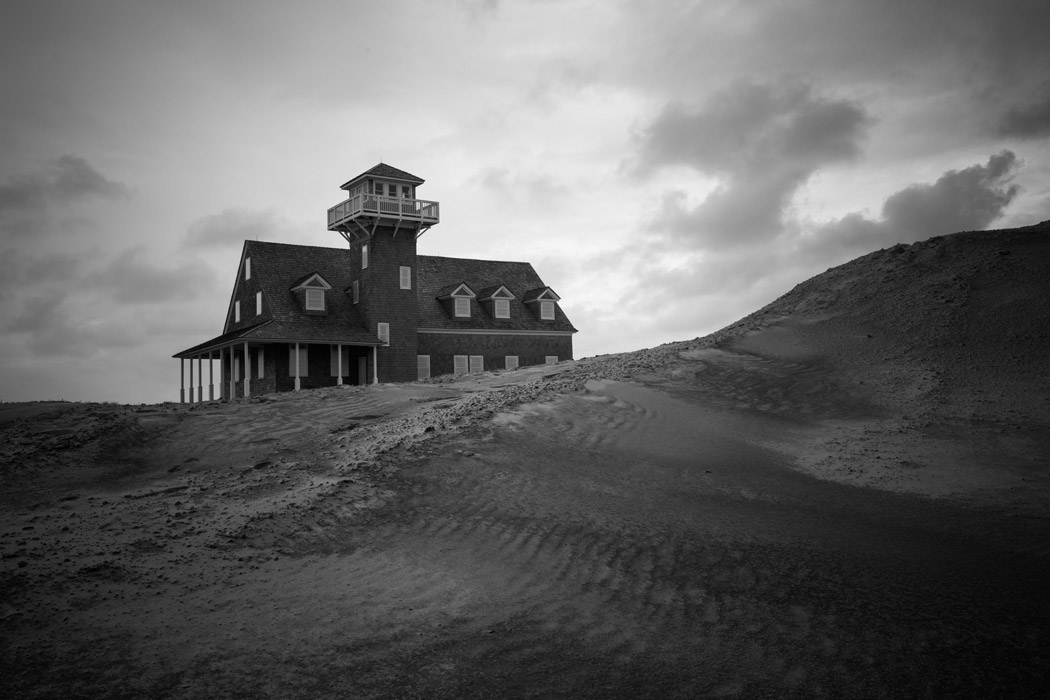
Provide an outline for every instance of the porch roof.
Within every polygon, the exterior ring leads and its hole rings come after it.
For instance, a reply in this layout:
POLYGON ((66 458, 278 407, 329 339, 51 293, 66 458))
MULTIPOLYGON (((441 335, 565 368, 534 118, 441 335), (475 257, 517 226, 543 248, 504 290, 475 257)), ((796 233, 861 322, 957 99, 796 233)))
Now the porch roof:
POLYGON ((226 333, 175 354, 173 358, 186 359, 242 341, 257 343, 296 343, 340 344, 366 346, 379 346, 384 344, 376 336, 360 329, 340 327, 321 318, 290 321, 271 320, 226 333))

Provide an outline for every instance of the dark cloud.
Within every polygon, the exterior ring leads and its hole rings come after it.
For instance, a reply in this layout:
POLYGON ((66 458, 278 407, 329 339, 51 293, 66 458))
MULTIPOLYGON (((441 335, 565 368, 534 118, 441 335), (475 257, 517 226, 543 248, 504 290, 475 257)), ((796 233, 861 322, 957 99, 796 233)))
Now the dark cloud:
POLYGON ((190 224, 183 240, 183 246, 187 248, 212 248, 233 247, 240 248, 245 240, 268 240, 279 239, 286 236, 291 226, 287 220, 272 210, 256 210, 241 208, 228 208, 217 214, 205 216, 190 224))
POLYGON ((142 343, 144 337, 131 326, 121 325, 108 319, 100 321, 69 309, 70 292, 63 289, 50 289, 27 298, 18 313, 4 325, 5 334, 12 335, 25 334, 28 349, 40 357, 64 357, 87 358, 96 356, 103 350, 119 347, 133 347, 142 343))
POLYGON ((857 157, 861 141, 871 120, 862 107, 854 102, 817 95, 807 84, 793 81, 775 84, 741 82, 711 96, 700 109, 689 109, 680 104, 670 104, 638 137, 638 155, 631 167, 640 176, 665 166, 684 165, 718 178, 721 184, 698 206, 689 210, 684 204, 684 195, 670 194, 664 201, 661 215, 651 228, 668 233, 676 242, 691 246, 731 245, 775 237, 781 232, 784 213, 797 189, 823 166, 857 157))
POLYGON ((218 290, 218 282, 211 267, 198 260, 188 258, 169 266, 159 266, 142 259, 143 248, 132 248, 122 252, 110 261, 102 270, 87 275, 84 282, 85 286, 107 293, 113 301, 123 304, 153 304, 192 299, 205 294, 211 294, 218 290))
POLYGON ((92 257, 92 253, 75 254, 60 252, 52 252, 39 255, 28 254, 15 248, 8 248, 0 252, 0 301, 6 301, 16 290, 51 285, 67 288, 80 279, 82 264, 86 258, 92 257))
POLYGON ((9 211, 16 210, 35 209, 58 203, 67 203, 71 200, 93 197, 116 198, 127 196, 130 190, 124 184, 108 179, 81 157, 67 154, 62 156, 52 163, 48 172, 10 180, 0 186, 0 216, 9 211))
POLYGON ((1050 136, 1050 81, 1046 81, 1035 95, 1033 99, 1020 106, 1015 106, 1006 111, 999 122, 997 131, 1000 136, 1027 139, 1040 139, 1050 136))

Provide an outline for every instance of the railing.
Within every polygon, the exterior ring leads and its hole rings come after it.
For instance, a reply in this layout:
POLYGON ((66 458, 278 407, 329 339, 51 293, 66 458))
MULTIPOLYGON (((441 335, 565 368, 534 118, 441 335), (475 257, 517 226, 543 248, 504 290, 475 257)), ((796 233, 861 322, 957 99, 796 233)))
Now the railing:
POLYGON ((330 229, 358 216, 368 216, 396 218, 435 224, 439 221, 439 202, 360 193, 328 210, 328 225, 330 229))

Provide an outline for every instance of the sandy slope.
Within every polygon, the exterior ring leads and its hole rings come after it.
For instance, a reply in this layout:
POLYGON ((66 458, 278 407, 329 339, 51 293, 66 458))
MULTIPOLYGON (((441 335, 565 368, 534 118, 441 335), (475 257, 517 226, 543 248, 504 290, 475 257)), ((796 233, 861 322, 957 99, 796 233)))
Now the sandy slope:
POLYGON ((641 352, 447 382, 332 389, 189 407, 64 404, 1 425, 1 695, 13 697, 421 697, 1033 697, 1048 687, 1050 606, 1044 593, 1050 574, 1050 394, 1048 390, 1050 250, 1045 229, 956 235, 874 253, 810 280, 764 309, 713 336, 641 352))

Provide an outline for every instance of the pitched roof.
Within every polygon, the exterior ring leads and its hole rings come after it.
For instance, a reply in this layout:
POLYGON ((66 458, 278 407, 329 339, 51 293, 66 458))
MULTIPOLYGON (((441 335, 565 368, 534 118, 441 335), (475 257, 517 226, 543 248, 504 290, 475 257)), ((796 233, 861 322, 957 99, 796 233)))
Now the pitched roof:
POLYGON ((409 173, 384 163, 380 163, 375 166, 352 178, 342 185, 340 189, 348 189, 351 184, 365 177, 371 177, 404 181, 417 185, 423 184, 425 180, 409 173))
POLYGON ((476 329, 523 330, 573 332, 577 331, 558 306, 554 321, 542 321, 536 318, 534 310, 525 306, 521 300, 527 291, 546 287, 530 263, 482 260, 418 255, 417 260, 418 327, 424 329, 476 329), (453 318, 437 298, 450 287, 454 288, 465 281, 473 289, 494 289, 503 284, 516 298, 510 301, 511 319, 496 319, 487 305, 475 304, 475 311, 470 318, 453 318))

